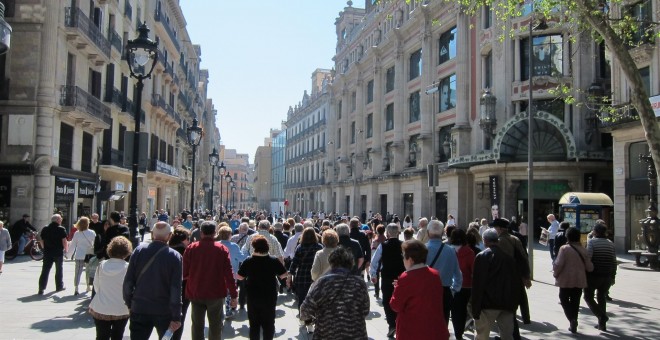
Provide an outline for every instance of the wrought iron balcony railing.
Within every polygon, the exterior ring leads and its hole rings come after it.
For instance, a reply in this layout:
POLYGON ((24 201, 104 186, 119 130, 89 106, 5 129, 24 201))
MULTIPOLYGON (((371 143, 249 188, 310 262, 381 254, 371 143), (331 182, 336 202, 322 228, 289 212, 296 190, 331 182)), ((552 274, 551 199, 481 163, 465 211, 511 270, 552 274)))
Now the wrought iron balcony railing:
POLYGON ((104 36, 100 29, 77 7, 65 7, 65 26, 78 29, 107 57, 110 57, 110 43, 104 36))
POLYGON ((156 22, 161 24, 169 36, 173 44, 177 50, 179 52, 180 48, 176 34, 174 30, 170 27, 170 23, 166 20, 161 11, 160 6, 157 6, 157 7, 154 13, 154 19, 156 22))
POLYGON ((107 124, 111 124, 111 112, 110 108, 97 98, 87 92, 76 86, 69 86, 65 85, 61 87, 61 92, 60 105, 64 107, 74 107, 78 110, 83 111, 107 124))

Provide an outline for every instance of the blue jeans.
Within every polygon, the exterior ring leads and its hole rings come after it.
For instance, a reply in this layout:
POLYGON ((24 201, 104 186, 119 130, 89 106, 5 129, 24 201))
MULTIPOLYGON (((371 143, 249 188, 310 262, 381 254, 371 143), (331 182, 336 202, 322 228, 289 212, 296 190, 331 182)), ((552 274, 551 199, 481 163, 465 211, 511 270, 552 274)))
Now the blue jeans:
POLYGON ((24 253, 24 250, 26 246, 28 241, 28 237, 24 234, 20 236, 18 242, 19 242, 17 252, 19 255, 24 253))
POLYGON ((171 316, 167 315, 155 315, 135 313, 131 312, 130 319, 130 325, 129 327, 131 340, 145 340, 149 339, 155 326, 159 340, 167 330, 171 321, 171 316))

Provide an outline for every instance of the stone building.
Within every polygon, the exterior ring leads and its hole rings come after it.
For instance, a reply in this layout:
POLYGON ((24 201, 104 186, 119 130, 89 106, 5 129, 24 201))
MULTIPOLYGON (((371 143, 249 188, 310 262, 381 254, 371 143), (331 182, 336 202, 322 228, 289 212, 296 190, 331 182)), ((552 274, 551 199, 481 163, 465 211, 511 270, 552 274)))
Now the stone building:
POLYGON ((326 158, 328 200, 325 209, 355 215, 363 211, 390 212, 413 217, 435 216, 444 221, 450 213, 461 226, 477 218, 490 217, 493 210, 506 217, 527 215, 527 156, 530 149, 534 158, 534 226, 546 224, 545 215, 558 212, 557 202, 563 193, 570 191, 612 192, 612 138, 597 131, 594 118, 584 106, 567 104, 551 91, 560 83, 586 92, 592 82, 605 77, 609 68, 603 48, 586 35, 576 34, 550 19, 532 32, 533 58, 530 76, 529 46, 531 2, 521 3, 521 16, 501 23, 487 7, 475 16, 467 16, 454 4, 443 1, 400 1, 377 2, 365 1, 365 8, 355 8, 350 1, 336 20, 337 46, 334 58, 336 74, 332 84, 331 108, 328 113, 328 138, 326 158), (430 186, 428 165, 437 165, 438 186, 430 186), (530 83, 534 100, 533 120, 527 118, 530 83), (492 116, 483 111, 481 103, 483 99, 495 104, 492 116), (528 142, 528 121, 533 121, 532 146, 528 142))
MULTIPOLYGON (((62 211, 67 228, 79 216, 112 210, 129 212, 129 197, 135 191, 131 187, 131 163, 126 157, 132 154, 132 141, 136 106, 134 86, 125 58, 124 46, 129 39, 135 38, 138 24, 144 21, 151 30, 150 38, 158 41, 158 60, 151 79, 145 80, 140 117, 143 144, 138 183, 138 208, 148 214, 162 208, 174 213, 187 207, 190 196, 190 147, 186 144, 185 132, 195 116, 203 124, 215 124, 211 102, 205 98, 209 72, 199 70, 201 47, 192 44, 185 27, 185 20, 177 1, 163 0, 76 1, 50 0, 32 1, 7 1, 7 19, 14 28, 12 49, 0 61, 2 92, 0 99, 0 185, 7 188, 0 203, 3 219, 16 220, 24 213, 32 214, 35 225, 45 225, 54 211, 62 211)), ((208 164, 208 158, 197 157, 198 162, 208 164)))
POLYGON ((270 132, 270 136, 264 139, 264 144, 258 147, 255 153, 254 162, 254 168, 253 185, 256 202, 256 208, 260 210, 270 210, 271 185, 272 185, 271 177, 272 167, 272 149, 273 137, 279 133, 279 130, 271 129, 270 132))
POLYGON ((311 95, 305 91, 301 102, 288 110, 286 124, 286 182, 284 186, 284 197, 289 203, 287 210, 297 212, 306 212, 323 210, 328 198, 325 186, 327 172, 325 167, 326 151, 326 144, 335 143, 330 139, 326 139, 326 118, 330 110, 330 85, 332 81, 332 71, 323 69, 316 69, 312 74, 312 84, 311 95))
POLYGON ((271 211, 278 214, 283 213, 287 210, 287 204, 289 203, 285 198, 286 168, 286 151, 287 130, 284 120, 281 125, 281 129, 275 130, 271 130, 272 140, 271 173, 270 177, 271 183, 270 212, 271 211))

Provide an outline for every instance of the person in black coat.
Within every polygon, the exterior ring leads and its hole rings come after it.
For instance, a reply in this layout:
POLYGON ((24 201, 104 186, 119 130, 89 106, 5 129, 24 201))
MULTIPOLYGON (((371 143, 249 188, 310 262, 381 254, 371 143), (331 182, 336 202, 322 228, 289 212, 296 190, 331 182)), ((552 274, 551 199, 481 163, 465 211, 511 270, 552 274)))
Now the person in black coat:
POLYGON ((131 240, 129 231, 128 227, 119 224, 121 217, 120 213, 116 211, 112 211, 109 216, 110 227, 105 230, 104 234, 101 238, 100 243, 100 247, 96 249, 96 254, 99 260, 109 259, 107 252, 107 246, 113 238, 119 236, 123 236, 130 240, 131 240))
POLYGON ((559 228, 557 232, 555 237, 554 248, 555 254, 558 254, 560 248, 568 242, 566 235, 566 230, 570 227, 570 223, 565 221, 560 223, 559 228))

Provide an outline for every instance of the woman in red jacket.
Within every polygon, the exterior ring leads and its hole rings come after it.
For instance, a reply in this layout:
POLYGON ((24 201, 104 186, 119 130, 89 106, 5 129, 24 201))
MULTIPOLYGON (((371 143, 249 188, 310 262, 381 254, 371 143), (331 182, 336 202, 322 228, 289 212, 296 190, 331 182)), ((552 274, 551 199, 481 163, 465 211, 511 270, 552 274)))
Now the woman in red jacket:
POLYGON ((452 318, 452 322, 456 339, 462 339, 466 327, 467 313, 467 306, 471 296, 473 267, 476 254, 467 244, 466 233, 463 229, 457 228, 451 233, 450 240, 451 245, 456 249, 459 266, 463 278, 461 290, 455 294, 451 309, 452 318))
POLYGON ((448 327, 444 319, 443 307, 443 292, 441 280, 437 271, 425 265, 428 251, 424 244, 416 240, 410 240, 402 243, 402 249, 406 271, 400 275, 395 284, 395 288, 390 303, 390 307, 397 312, 396 327, 397 340, 417 339, 440 340, 449 339, 448 327))

